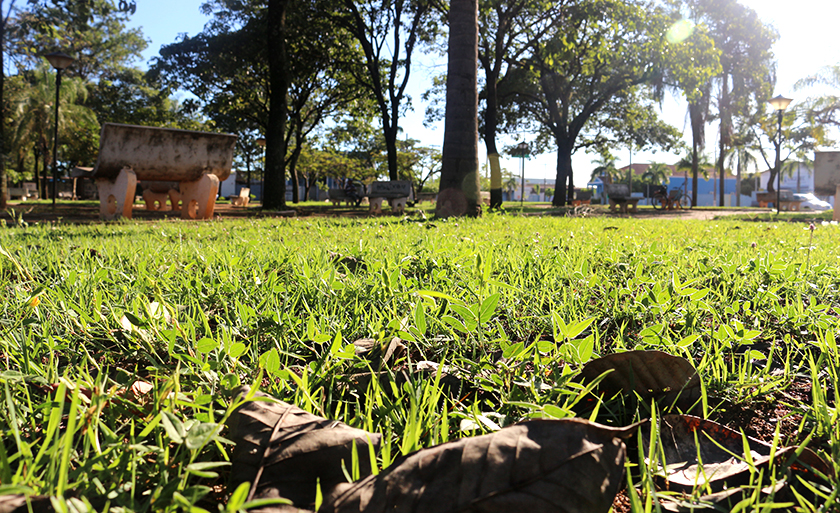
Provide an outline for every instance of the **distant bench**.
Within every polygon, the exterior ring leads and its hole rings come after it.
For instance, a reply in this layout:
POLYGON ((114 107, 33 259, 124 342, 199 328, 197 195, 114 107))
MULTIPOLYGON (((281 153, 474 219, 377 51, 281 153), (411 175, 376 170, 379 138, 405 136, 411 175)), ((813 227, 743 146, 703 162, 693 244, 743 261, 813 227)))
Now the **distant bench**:
POLYGON ((8 187, 7 190, 9 199, 18 198, 22 201, 26 201, 28 199, 38 199, 39 197, 36 183, 24 183, 22 187, 8 187))
POLYGON ((370 203, 370 213, 382 214, 382 201, 387 199, 394 213, 404 213, 407 202, 413 198, 413 190, 410 181, 397 180, 393 181, 379 181, 371 183, 368 195, 370 203))
POLYGON ((628 206, 632 212, 637 212, 637 205, 640 198, 632 198, 629 185, 625 183, 620 183, 618 184, 605 184, 605 191, 609 197, 610 211, 614 212, 617 205, 621 213, 628 213, 628 206))
POLYGON ((213 215, 219 182, 230 176, 236 135, 152 127, 106 123, 101 128, 99 155, 91 177, 96 180, 100 201, 100 217, 104 219, 131 218, 138 179, 144 186, 143 196, 148 210, 161 210, 168 198, 174 211, 179 209, 179 202, 183 204, 180 215, 184 219, 209 219, 213 215))
MULTIPOLYGON (((333 206, 340 206, 342 201, 346 201, 348 206, 351 206, 352 202, 350 198, 346 194, 344 188, 330 188, 328 191, 328 198, 333 206)), ((364 186, 360 185, 356 185, 356 193, 357 197, 355 206, 358 206, 367 195, 364 186)))

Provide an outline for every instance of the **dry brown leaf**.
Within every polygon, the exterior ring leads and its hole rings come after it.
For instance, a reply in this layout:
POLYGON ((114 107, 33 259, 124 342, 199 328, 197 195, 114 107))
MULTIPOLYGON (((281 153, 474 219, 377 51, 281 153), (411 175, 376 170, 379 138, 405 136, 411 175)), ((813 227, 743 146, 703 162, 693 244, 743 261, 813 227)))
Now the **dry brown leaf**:
MULTIPOLYGON (((749 482, 751 469, 767 466, 770 462, 771 446, 759 440, 747 438, 752 466, 747 462, 742 434, 720 424, 689 415, 666 415, 661 418, 658 436, 664 455, 668 489, 690 492, 695 486, 708 486, 714 493, 749 482)), ((776 449, 775 458, 807 479, 816 476, 809 467, 827 475, 831 474, 831 468, 810 449, 804 448, 799 457, 795 456, 795 446, 776 449)), ((650 423, 641 427, 644 450, 647 455, 650 439, 650 423)))
POLYGON ((532 420, 508 427, 488 435, 462 439, 412 453, 398 460, 377 476, 372 476, 352 484, 340 485, 324 502, 318 513, 376 513, 388 511, 410 511, 414 513, 485 512, 571 513, 608 511, 617 492, 624 470, 625 446, 622 439, 632 435, 637 425, 618 430, 579 419, 561 420, 532 420))
POLYGON ((686 412, 696 406, 701 396, 700 379, 694 367, 685 358, 677 357, 661 351, 627 351, 613 354, 587 362, 581 372, 581 379, 587 384, 606 372, 610 371, 598 385, 598 391, 610 397, 620 394, 628 394, 634 392, 644 399, 656 398, 664 405, 674 404, 686 412))
POLYGON ((0 513, 53 513, 55 510, 52 505, 50 498, 47 496, 27 496, 20 494, 14 494, 12 495, 4 495, 0 496, 0 513))
MULTIPOLYGON (((372 443, 378 451, 381 435, 371 433, 311 414, 295 406, 284 403, 260 392, 256 392, 255 401, 249 401, 237 409, 229 419, 230 437, 236 444, 232 457, 232 490, 242 482, 252 482, 250 500, 256 498, 288 498, 296 507, 313 509, 316 493, 316 484, 320 482, 321 490, 326 493, 338 484, 346 481, 342 468, 342 460, 348 471, 352 468, 352 446, 356 444, 361 477, 371 473, 368 444, 372 443)), ((243 388, 240 392, 244 397, 249 390, 243 388)))
POLYGON ((379 363, 379 370, 384 366, 393 367, 393 363, 402 358, 407 354, 407 348, 400 338, 394 337, 387 344, 372 338, 367 338, 359 339, 353 342, 355 349, 355 354, 370 361, 379 363))

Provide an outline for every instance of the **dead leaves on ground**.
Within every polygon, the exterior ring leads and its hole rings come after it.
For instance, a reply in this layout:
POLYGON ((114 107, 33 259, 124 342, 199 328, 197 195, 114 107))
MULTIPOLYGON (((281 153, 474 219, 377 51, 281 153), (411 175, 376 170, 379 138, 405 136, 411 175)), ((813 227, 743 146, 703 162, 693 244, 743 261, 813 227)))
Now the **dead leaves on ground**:
POLYGON ((355 450, 360 476, 368 475, 371 471, 368 445, 378 449, 381 435, 368 432, 311 414, 295 406, 284 403, 258 391, 254 399, 243 404, 229 419, 230 437, 236 444, 232 457, 232 471, 233 487, 242 482, 252 482, 251 494, 248 500, 266 498, 287 498, 299 507, 314 509, 317 483, 325 491, 347 481, 341 465, 350 471, 355 450))
MULTIPOLYGON (((760 493, 782 495, 789 486, 798 484, 798 476, 810 482, 818 482, 833 474, 832 468, 807 447, 791 447, 775 448, 769 444, 749 437, 715 422, 688 415, 667 415, 661 418, 655 438, 661 450, 657 452, 665 461, 657 461, 663 488, 689 495, 695 490, 703 490, 703 494, 692 499, 693 503, 726 504, 734 505, 746 495, 754 494, 756 486, 761 486, 760 493), (756 485, 757 475, 763 476, 765 483, 756 485), (775 467, 772 477, 770 467, 775 467)), ((650 453, 651 427, 649 423, 641 427, 641 437, 645 455, 650 453)), ((688 507, 685 500, 662 503, 668 510, 679 511, 688 507)))
MULTIPOLYGON (((251 499, 286 497, 298 508, 313 509, 318 482, 326 499, 319 511, 341 513, 358 512, 411 511, 419 513, 452 511, 503 512, 528 509, 531 513, 550 512, 607 512, 621 482, 626 450, 623 439, 632 435, 638 427, 610 428, 580 419, 527 421, 488 435, 458 440, 415 452, 399 459, 377 476, 371 475, 369 443, 375 449, 379 442, 379 436, 310 414, 295 407, 258 394, 258 400, 247 402, 230 418, 231 438, 235 443, 232 474, 237 482, 253 482, 251 499), (361 480, 347 484, 342 467, 348 469, 355 460, 361 480), (353 443, 357 454, 353 459, 353 443)), ((288 511, 288 506, 262 509, 267 512, 288 511)))
POLYGON ((580 376, 585 384, 594 382, 603 375, 595 390, 606 399, 619 395, 647 400, 654 398, 663 407, 675 406, 683 411, 689 411, 697 408, 701 396, 700 377, 692 364, 685 359, 660 351, 627 351, 613 354, 590 361, 583 367, 580 376))
POLYGON ((578 419, 561 420, 533 420, 514 425, 491 434, 458 440, 415 452, 398 460, 380 474, 336 488, 319 511, 326 513, 378 513, 388 511, 410 511, 418 513, 440 513, 461 511, 492 512, 528 511, 532 513, 608 511, 621 483, 626 449, 622 439, 634 433, 635 427, 615 429, 578 419))

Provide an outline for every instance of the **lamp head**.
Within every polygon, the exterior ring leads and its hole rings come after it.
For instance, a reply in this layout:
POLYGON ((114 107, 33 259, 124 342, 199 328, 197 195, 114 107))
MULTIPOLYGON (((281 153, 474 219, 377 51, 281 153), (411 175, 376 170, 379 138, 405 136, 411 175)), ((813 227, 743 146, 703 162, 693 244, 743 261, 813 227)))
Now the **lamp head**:
POLYGON ((774 110, 779 111, 784 111, 792 101, 792 99, 786 98, 780 95, 770 99, 768 103, 772 106, 774 110))
POLYGON ((53 53, 45 55, 46 59, 49 61, 53 68, 57 70, 61 70, 65 69, 71 65, 75 60, 74 58, 62 52, 53 52, 53 53))

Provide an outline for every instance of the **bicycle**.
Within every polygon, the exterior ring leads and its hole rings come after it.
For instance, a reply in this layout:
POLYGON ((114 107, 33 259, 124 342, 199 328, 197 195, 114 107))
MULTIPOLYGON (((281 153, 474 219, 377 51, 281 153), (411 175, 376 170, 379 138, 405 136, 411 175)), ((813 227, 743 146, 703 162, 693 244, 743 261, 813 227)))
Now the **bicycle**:
POLYGON ((683 192, 683 188, 674 188, 666 193, 666 187, 662 186, 658 186, 653 192, 651 196, 651 202, 655 210, 664 210, 662 209, 672 210, 677 208, 682 209, 692 209, 691 197, 687 194, 683 192))

